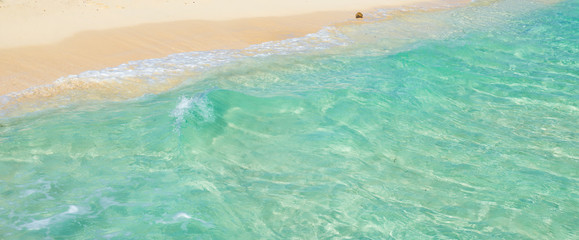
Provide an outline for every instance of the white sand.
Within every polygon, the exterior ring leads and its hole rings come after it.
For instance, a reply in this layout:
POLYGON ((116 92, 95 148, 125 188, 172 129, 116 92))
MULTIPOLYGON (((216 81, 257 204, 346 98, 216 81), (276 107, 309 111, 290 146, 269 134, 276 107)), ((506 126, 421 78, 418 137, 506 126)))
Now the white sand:
POLYGON ((1 33, 0 48, 5 48, 52 43, 71 36, 76 33, 89 30, 98 30, 132 26, 147 23, 169 22, 187 20, 214 20, 218 21, 260 17, 275 17, 297 15, 316 12, 345 11, 353 13, 375 7, 387 5, 398 5, 413 4, 433 0, 295 0, 142 0, 0 0, 0 29, 1 33))

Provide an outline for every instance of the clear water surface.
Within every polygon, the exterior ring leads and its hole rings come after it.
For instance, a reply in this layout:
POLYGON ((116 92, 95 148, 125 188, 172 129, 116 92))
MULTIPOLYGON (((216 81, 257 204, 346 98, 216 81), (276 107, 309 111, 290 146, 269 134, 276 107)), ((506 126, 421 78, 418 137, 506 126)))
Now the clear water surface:
MULTIPOLYGON (((474 3, 465 7, 430 12, 404 13, 390 20, 326 30, 304 38, 264 44, 246 50, 177 54, 167 58, 129 63, 133 71, 118 68, 85 73, 92 76, 125 76, 137 73, 156 79, 182 77, 187 81, 173 90, 120 101, 93 100, 62 105, 68 94, 42 110, 0 118, 0 239, 445 239, 578 239, 579 219, 578 105, 579 101, 579 0, 555 2, 506 0, 474 3)), ((393 14, 392 8, 381 14, 393 14)))

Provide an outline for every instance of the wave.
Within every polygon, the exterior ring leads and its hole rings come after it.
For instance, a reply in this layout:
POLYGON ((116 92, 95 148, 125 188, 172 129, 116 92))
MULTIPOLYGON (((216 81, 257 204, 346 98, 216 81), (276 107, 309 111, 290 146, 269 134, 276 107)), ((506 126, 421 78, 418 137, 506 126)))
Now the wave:
POLYGON ((23 91, 0 96, 0 117, 18 116, 25 113, 65 106, 75 103, 95 101, 117 101, 138 98, 148 94, 156 94, 168 91, 184 84, 193 84, 203 77, 203 72, 251 59, 258 62, 265 62, 275 56, 328 55, 348 53, 361 55, 394 54, 412 49, 424 41, 445 39, 462 35, 472 30, 491 27, 509 18, 545 5, 548 0, 538 1, 507 0, 503 1, 479 0, 464 6, 456 2, 431 6, 425 5, 400 8, 382 8, 369 13, 363 24, 349 23, 326 27, 319 31, 302 37, 253 45, 245 49, 179 53, 162 58, 133 61, 115 67, 85 72, 60 78, 52 84, 31 88, 23 91))

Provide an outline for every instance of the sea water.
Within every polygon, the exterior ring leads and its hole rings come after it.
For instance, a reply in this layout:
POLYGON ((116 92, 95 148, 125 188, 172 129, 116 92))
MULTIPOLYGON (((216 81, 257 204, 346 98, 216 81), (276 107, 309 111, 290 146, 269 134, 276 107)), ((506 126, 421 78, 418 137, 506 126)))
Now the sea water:
POLYGON ((0 132, 0 239, 519 239, 578 239, 579 219, 579 111, 579 1, 539 1, 501 0, 475 2, 464 7, 426 11, 387 9, 374 13, 377 20, 362 24, 331 28, 302 38, 256 45, 247 49, 175 54, 166 58, 134 62, 117 67, 63 78, 59 82, 97 82, 102 85, 154 88, 177 78, 182 82, 171 90, 125 98, 79 88, 38 101, 10 103, 15 96, 4 96, 0 132))

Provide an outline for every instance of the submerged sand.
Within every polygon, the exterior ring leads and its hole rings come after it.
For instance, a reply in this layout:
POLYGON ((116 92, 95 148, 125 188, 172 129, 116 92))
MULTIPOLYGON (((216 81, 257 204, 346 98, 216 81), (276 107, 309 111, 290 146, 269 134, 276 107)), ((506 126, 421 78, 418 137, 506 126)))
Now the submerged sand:
POLYGON ((128 61, 163 57, 173 53, 222 49, 240 49, 256 43, 299 37, 315 32, 326 26, 354 20, 355 13, 359 11, 365 12, 377 7, 395 7, 425 4, 445 4, 449 1, 423 0, 357 0, 322 0, 312 1, 306 0, 278 1, 254 0, 241 1, 225 0, 166 0, 162 1, 154 0, 131 1, 127 0, 40 1, 28 0, 0 0, 0 95, 21 91, 36 86, 50 84, 60 77, 119 65, 128 61))

